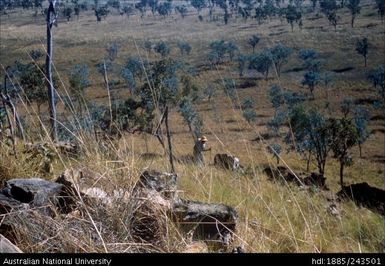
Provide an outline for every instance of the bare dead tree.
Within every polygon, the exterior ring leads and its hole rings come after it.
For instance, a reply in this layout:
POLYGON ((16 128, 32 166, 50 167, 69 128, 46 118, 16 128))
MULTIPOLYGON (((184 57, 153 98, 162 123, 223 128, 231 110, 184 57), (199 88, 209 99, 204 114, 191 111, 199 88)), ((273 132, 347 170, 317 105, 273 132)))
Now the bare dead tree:
POLYGON ((1 91, 0 94, 2 101, 3 106, 5 110, 6 115, 8 124, 9 124, 10 136, 12 144, 14 154, 17 159, 16 150, 16 146, 14 130, 14 126, 10 117, 9 111, 7 107, 7 104, 5 96, 1 91))
MULTIPOLYGON (((111 122, 113 121, 112 106, 110 90, 108 78, 107 71, 107 69, 105 61, 103 61, 104 76, 102 77, 104 77, 104 81, 106 86, 106 89, 108 94, 109 104, 110 112, 110 116, 111 122)), ((111 123, 110 125, 110 131, 111 129, 111 123)))
POLYGON ((175 173, 174 161, 174 157, 172 151, 171 135, 170 132, 168 121, 168 106, 166 106, 165 113, 165 121, 166 131, 168 143, 168 147, 169 151, 168 150, 169 155, 169 159, 172 173, 175 173))
POLYGON ((56 20, 57 16, 56 12, 55 7, 57 0, 49 0, 49 7, 47 13, 47 44, 46 67, 46 73, 48 81, 47 84, 48 89, 49 105, 50 116, 51 132, 51 137, 53 141, 57 141, 57 119, 55 101, 55 90, 53 82, 52 73, 52 62, 53 40, 53 26, 56 20))
POLYGON ((9 96, 7 80, 9 77, 8 71, 10 67, 9 66, 5 69, 4 84, 4 90, 0 92, 0 97, 4 108, 6 113, 7 121, 8 122, 11 136, 12 145, 13 145, 14 154, 16 157, 16 136, 15 131, 14 124, 16 124, 18 131, 17 129, 17 134, 20 139, 21 137, 24 143, 26 140, 24 132, 18 113, 10 95, 9 96), (12 118, 11 116, 12 113, 12 118))

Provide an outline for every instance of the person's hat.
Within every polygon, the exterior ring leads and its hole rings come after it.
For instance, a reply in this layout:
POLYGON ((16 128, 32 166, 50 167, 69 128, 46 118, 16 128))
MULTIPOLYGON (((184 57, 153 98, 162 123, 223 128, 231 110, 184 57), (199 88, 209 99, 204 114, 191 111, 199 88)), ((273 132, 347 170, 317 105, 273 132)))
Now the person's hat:
POLYGON ((209 140, 205 137, 207 136, 202 136, 202 137, 197 139, 202 142, 206 142, 209 140))

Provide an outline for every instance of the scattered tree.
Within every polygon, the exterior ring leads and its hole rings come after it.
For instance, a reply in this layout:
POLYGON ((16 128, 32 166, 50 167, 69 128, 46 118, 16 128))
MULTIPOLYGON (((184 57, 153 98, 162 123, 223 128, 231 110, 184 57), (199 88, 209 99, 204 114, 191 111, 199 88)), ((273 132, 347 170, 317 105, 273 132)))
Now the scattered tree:
POLYGON ((85 88, 87 88, 88 87, 90 83, 88 78, 89 74, 88 66, 84 65, 76 65, 71 71, 70 73, 69 80, 72 96, 72 101, 76 103, 77 104, 77 108, 80 114, 80 116, 82 116, 83 108, 87 104, 85 96, 85 88))
POLYGON ((103 6, 95 8, 95 15, 98 23, 99 22, 102 20, 103 17, 105 19, 107 16, 109 12, 108 7, 106 6, 103 6))
POLYGON ((296 106, 291 111, 289 115, 291 129, 286 136, 286 142, 292 146, 297 151, 302 153, 306 152, 316 158, 319 175, 324 176, 326 163, 328 155, 331 149, 331 144, 332 140, 328 124, 326 118, 320 113, 315 110, 306 111, 303 106, 296 106))
POLYGON ((302 17, 301 11, 297 10, 297 9, 295 6, 291 5, 289 5, 286 10, 286 18, 287 22, 291 25, 292 33, 294 30, 294 22, 299 23, 302 17))
POLYGON ((193 139, 196 140, 201 134, 202 121, 199 115, 194 109, 193 107, 191 98, 187 97, 183 97, 179 104, 179 111, 184 120, 187 124, 189 128, 189 130, 192 134, 193 139))
POLYGON ((67 20, 68 21, 71 19, 73 10, 71 7, 66 7, 63 12, 63 13, 67 20))
POLYGON ((20 74, 20 83, 24 93, 28 100, 27 103, 35 102, 37 107, 39 117, 41 117, 41 106, 48 101, 48 96, 46 88, 46 79, 42 70, 45 66, 36 66, 33 62, 25 65, 18 65, 19 70, 20 74))
POLYGON ((279 107, 283 104, 283 99, 284 101, 282 90, 279 85, 274 84, 274 85, 270 87, 269 92, 269 99, 272 105, 275 110, 275 114, 276 114, 279 107))
POLYGON ((378 10, 378 13, 381 18, 381 22, 383 23, 384 22, 384 18, 383 20, 385 13, 385 0, 376 0, 375 3, 376 1, 376 6, 378 10))
POLYGON ((343 180, 344 170, 345 166, 349 166, 353 163, 352 158, 349 154, 349 150, 354 146, 358 144, 359 137, 355 127, 351 120, 345 118, 337 119, 333 118, 329 118, 328 123, 328 130, 330 133, 332 140, 330 145, 335 157, 339 161, 340 165, 340 184, 343 189, 343 180))
POLYGON ((223 81, 223 88, 226 96, 227 96, 231 99, 234 104, 236 101, 237 96, 236 95, 236 85, 234 80, 230 78, 225 78, 223 81))
POLYGON ((277 72, 278 77, 280 77, 282 65, 288 62, 288 57, 289 57, 292 51, 290 48, 280 43, 276 45, 271 49, 271 51, 272 57, 275 68, 277 72))
POLYGON ((36 61, 43 57, 44 53, 40 50, 31 50, 29 53, 29 54, 34 61, 36 61))
POLYGON ((205 7, 205 0, 190 0, 191 5, 198 11, 198 15, 199 14, 201 10, 205 7))
POLYGON ((376 68, 371 70, 368 76, 369 81, 371 81, 374 87, 379 89, 379 94, 384 104, 385 102, 385 67, 382 65, 380 65, 380 66, 376 68))
POLYGON ((361 107, 359 106, 354 110, 353 117, 353 122, 355 126, 358 135, 358 139, 359 153, 361 159, 362 157, 362 144, 369 138, 370 134, 368 130, 368 126, 370 119, 371 118, 370 113, 365 107, 361 107))
POLYGON ((360 0, 349 0, 348 5, 347 3, 347 8, 350 10, 351 14, 351 26, 353 29, 354 25, 354 22, 357 15, 360 14, 361 7, 360 6, 360 0))
POLYGON ((115 42, 111 43, 111 44, 107 46, 106 50, 108 54, 108 57, 110 61, 114 61, 117 57, 118 51, 119 48, 117 43, 115 42))
POLYGON ((265 80, 269 79, 268 78, 269 70, 272 63, 272 56, 271 52, 267 49, 263 49, 260 54, 251 56, 249 65, 249 69, 254 69, 261 73, 265 76, 265 80))
POLYGON ((320 80, 320 75, 318 72, 312 71, 308 71, 304 74, 304 78, 302 81, 302 85, 303 85, 307 86, 310 91, 311 95, 312 95, 312 99, 314 99, 314 90, 317 84, 319 84, 320 80))
POLYGON ((246 55, 240 54, 237 58, 238 65, 237 66, 238 71, 239 75, 239 77, 243 77, 244 71, 246 67, 249 57, 246 55))
POLYGON ((350 97, 344 98, 340 105, 340 108, 344 118, 347 118, 349 114, 351 114, 354 107, 354 103, 352 98, 350 97))
POLYGON ((311 71, 317 71, 319 70, 320 62, 318 59, 319 55, 315 50, 311 49, 300 49, 298 55, 300 59, 304 62, 303 66, 306 70, 311 71))
POLYGON ((158 53, 163 57, 165 57, 169 55, 171 50, 168 44, 162 41, 161 41, 157 43, 154 48, 154 51, 158 53))
POLYGON ((257 116, 256 112, 252 109, 247 109, 243 110, 242 114, 246 121, 249 123, 255 122, 257 120, 257 116))
POLYGON ((192 49, 190 44, 189 43, 184 41, 179 41, 181 42, 178 42, 177 46, 179 47, 181 55, 189 55, 191 51, 191 49, 192 49))
POLYGON ((253 35, 249 38, 248 43, 251 47, 252 46, 253 51, 253 55, 255 52, 255 48, 258 43, 259 43, 260 39, 258 36, 259 35, 253 35))
POLYGON ((180 5, 182 6, 177 6, 175 7, 175 11, 179 13, 181 15, 182 19, 184 19, 188 12, 188 10, 186 6, 184 5, 180 5))
POLYGON ((368 40, 365 36, 365 38, 358 40, 356 44, 356 49, 357 53, 363 56, 364 58, 364 62, 365 68, 367 65, 367 58, 369 43, 368 44, 368 40))

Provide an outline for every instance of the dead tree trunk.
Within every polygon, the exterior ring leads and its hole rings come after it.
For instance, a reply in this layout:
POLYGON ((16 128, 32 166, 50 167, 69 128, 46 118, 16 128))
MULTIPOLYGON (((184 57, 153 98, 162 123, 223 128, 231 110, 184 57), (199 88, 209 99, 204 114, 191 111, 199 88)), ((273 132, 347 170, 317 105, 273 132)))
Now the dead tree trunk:
POLYGON ((4 78, 4 86, 5 96, 4 94, 5 99, 5 103, 11 108, 13 116, 13 120, 14 120, 18 129, 18 137, 23 138, 21 139, 25 142, 26 141, 24 131, 18 114, 15 106, 13 103, 8 91, 7 86, 7 79, 9 74, 8 73, 9 65, 6 69, 6 72, 4 78))
POLYGON ((162 147, 165 152, 167 153, 167 152, 163 139, 162 131, 161 130, 161 126, 165 118, 165 113, 163 113, 160 119, 160 121, 157 126, 155 130, 152 134, 156 136, 162 147))
POLYGON ((53 141, 57 141, 57 120, 55 102, 55 90, 53 82, 52 73, 52 61, 53 39, 53 30, 52 28, 56 19, 56 13, 55 8, 56 0, 49 0, 49 6, 47 14, 47 45, 46 68, 46 73, 48 81, 47 84, 48 89, 49 105, 50 116, 51 132, 51 137, 53 141))
POLYGON ((168 142, 169 156, 170 164, 172 173, 175 173, 174 160, 172 150, 171 136, 168 121, 168 106, 166 106, 165 115, 165 121, 167 137, 168 142))
MULTIPOLYGON (((4 107, 7 119, 7 121, 9 125, 10 132, 12 145, 15 158, 17 158, 16 149, 16 142, 14 126, 14 120, 16 119, 11 120, 10 114, 8 108, 9 107, 15 107, 12 105, 10 106, 10 98, 7 91, 7 73, 5 73, 4 82, 4 89, 5 93, 4 93, 0 91, 0 96, 2 100, 2 103, 4 107)), ((14 114, 16 113, 14 112, 13 112, 14 114)), ((15 118, 15 114, 14 117, 15 118)))
POLYGON ((110 132, 111 130, 111 126, 113 122, 112 105, 110 91, 108 78, 106 64, 104 60, 103 64, 104 72, 104 80, 106 87, 106 88, 108 95, 110 111, 110 132))
POLYGON ((2 102, 4 107, 7 119, 7 121, 9 125, 10 132, 12 145, 14 154, 14 155, 17 159, 16 150, 16 144, 14 131, 14 127, 11 118, 10 120, 10 115, 8 110, 7 105, 6 99, 3 93, 1 93, 2 102))

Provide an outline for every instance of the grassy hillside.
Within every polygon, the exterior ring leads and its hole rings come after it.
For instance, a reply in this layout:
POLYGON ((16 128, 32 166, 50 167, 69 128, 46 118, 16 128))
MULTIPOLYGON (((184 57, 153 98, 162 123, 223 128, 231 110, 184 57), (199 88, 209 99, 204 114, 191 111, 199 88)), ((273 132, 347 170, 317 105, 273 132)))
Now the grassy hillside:
MULTIPOLYGON (((372 117, 369 123, 370 138, 362 145, 363 157, 359 158, 358 147, 352 149, 354 164, 345 170, 345 184, 364 182, 385 190, 385 115, 383 109, 374 108, 372 102, 379 98, 377 91, 367 79, 368 70, 384 63, 385 47, 385 26, 377 16, 374 1, 366 0, 361 2, 361 12, 356 19, 354 29, 350 25, 350 13, 346 7, 337 11, 341 19, 335 31, 318 7, 315 12, 303 12, 303 28, 295 26, 293 33, 289 24, 274 17, 259 24, 255 19, 243 20, 234 16, 226 26, 222 21, 208 21, 208 10, 202 10, 204 21, 199 21, 197 12, 192 7, 184 19, 174 13, 165 18, 148 14, 142 19, 138 13, 129 17, 121 16, 113 9, 106 19, 97 24, 93 11, 89 10, 67 22, 64 18, 59 18, 58 26, 54 28, 54 70, 60 81, 59 91, 64 93, 69 87, 68 77, 72 67, 78 64, 86 64, 90 70, 90 85, 86 90, 86 99, 108 106, 109 102, 103 78, 95 66, 107 56, 106 47, 112 43, 118 44, 118 55, 114 62, 117 67, 123 66, 129 56, 137 56, 152 61, 159 60, 160 56, 143 48, 145 40, 168 42, 172 49, 169 57, 181 59, 199 71, 192 81, 198 86, 201 99, 193 104, 203 121, 203 133, 207 136, 212 151, 204 153, 207 164, 202 168, 190 163, 176 163, 180 192, 185 198, 209 202, 223 203, 234 207, 240 216, 232 246, 243 246, 246 252, 385 252, 385 221, 383 216, 348 201, 337 203, 338 215, 333 215, 327 210, 339 189, 339 163, 333 158, 328 159, 325 175, 329 192, 313 187, 304 189, 287 182, 270 182, 262 169, 277 166, 276 159, 265 149, 268 144, 281 143, 280 163, 298 173, 306 171, 306 161, 300 154, 286 151, 287 146, 281 137, 262 138, 268 132, 267 123, 275 113, 267 95, 271 85, 278 84, 285 90, 289 89, 309 95, 308 89, 301 84, 305 71, 297 54, 302 47, 319 51, 322 71, 330 76, 331 83, 316 85, 315 100, 303 103, 333 117, 341 117, 340 104, 345 97, 351 97, 369 109, 372 117), (236 63, 228 61, 211 68, 207 58, 211 41, 222 39, 235 42, 242 54, 252 54, 252 48, 247 42, 253 33, 261 36, 256 48, 256 53, 282 42, 293 51, 279 78, 272 69, 267 80, 254 70, 246 70, 243 77, 239 77, 236 63), (236 86, 236 105, 241 105, 244 99, 253 99, 257 116, 256 122, 246 123, 241 112, 223 92, 224 78, 234 78, 236 86), (212 165, 216 153, 230 153, 236 155, 247 169, 245 174, 218 169, 212 165), (357 40, 367 36, 369 43, 368 66, 364 68, 364 59, 354 50, 357 40), (181 56, 176 43, 181 40, 189 42, 192 47, 191 55, 181 56), (216 89, 216 95, 209 101, 202 91, 210 85, 216 89)), ((109 193, 118 188, 130 190, 144 168, 170 172, 168 158, 156 138, 147 134, 132 134, 125 132, 121 138, 102 143, 90 133, 79 134, 76 138, 84 153, 76 158, 60 156, 51 161, 52 171, 43 174, 42 168, 45 158, 22 153, 23 145, 18 140, 17 159, 12 155, 12 148, 4 143, 0 147, 0 180, 22 177, 41 176, 51 181, 66 169, 73 167, 85 167, 102 176, 93 186, 102 188, 109 193)), ((107 219, 98 218, 106 229, 103 233, 104 245, 81 234, 75 242, 71 230, 71 217, 62 217, 62 227, 57 235, 42 234, 43 244, 34 246, 33 240, 26 238, 27 232, 20 235, 18 245, 23 251, 39 252, 50 251, 113 252, 134 251, 135 244, 127 240, 128 231, 120 226, 126 214, 117 212, 105 214, 107 219)), ((1 15, 0 76, 4 76, 5 67, 19 60, 23 62, 32 61, 28 53, 33 49, 45 50, 45 24, 43 16, 33 17, 33 11, 17 9, 1 15)), ((172 108, 170 122, 174 154, 178 158, 191 154, 194 143, 187 125, 176 109, 172 108)), ((28 106, 20 102, 17 108, 28 126, 26 130, 30 141, 49 138, 39 128, 36 105, 28 106)), ((156 250, 164 252, 181 252, 190 241, 187 237, 174 232, 171 222, 168 242, 156 250)), ((130 94, 118 71, 111 71, 109 78, 118 82, 113 89, 113 97, 125 100, 130 94)), ((57 109, 61 115, 68 114, 60 101, 57 109)), ((317 172, 317 166, 313 158, 310 171, 317 172)), ((124 203, 116 202, 116 211, 124 207, 124 203)), ((43 104, 42 111, 48 113, 48 105, 43 104)), ((288 129, 285 125, 281 130, 282 136, 288 129)), ((48 127, 48 119, 43 121, 48 127)))

